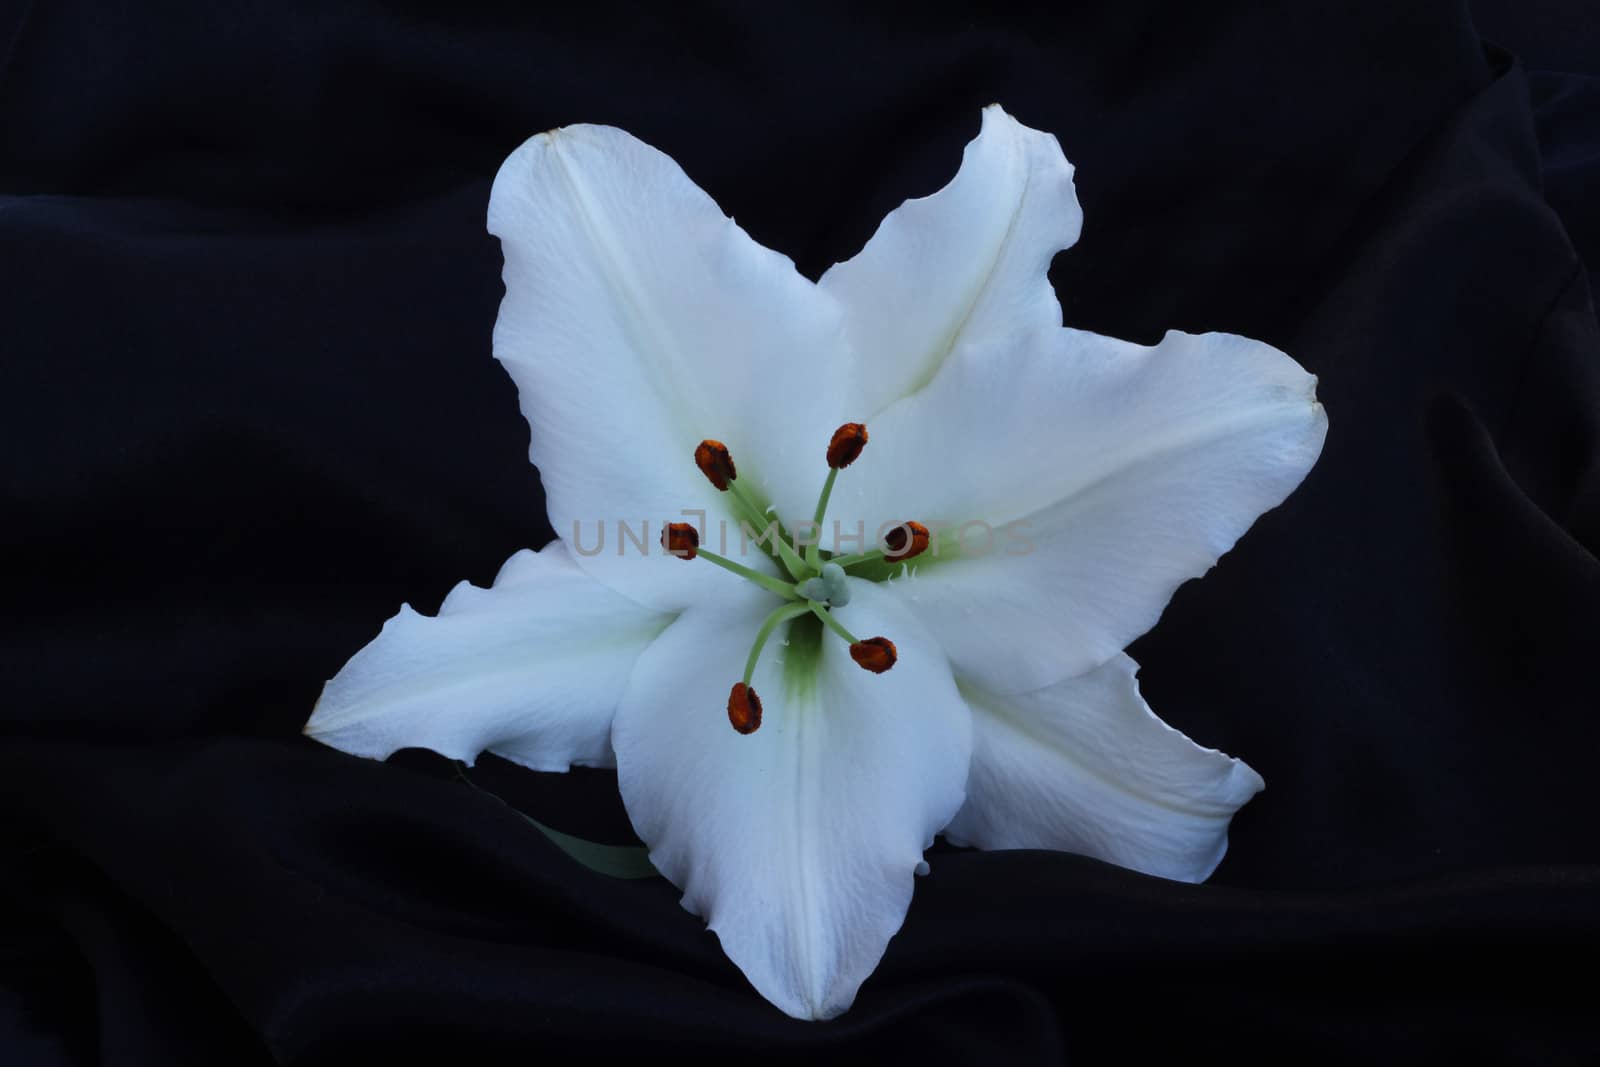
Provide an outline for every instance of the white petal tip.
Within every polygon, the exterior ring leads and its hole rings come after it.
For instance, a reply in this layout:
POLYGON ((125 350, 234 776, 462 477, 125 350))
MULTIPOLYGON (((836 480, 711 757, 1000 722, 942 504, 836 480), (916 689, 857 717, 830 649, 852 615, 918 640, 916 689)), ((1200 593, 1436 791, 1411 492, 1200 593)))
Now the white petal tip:
POLYGON ((324 703, 329 682, 325 682, 311 713, 301 730, 302 735, 313 740, 322 741, 322 735, 326 729, 324 703))
POLYGON ((1246 763, 1235 757, 1230 757, 1232 763, 1228 780, 1228 787, 1225 791, 1236 810, 1265 790, 1265 782, 1261 775, 1246 763))

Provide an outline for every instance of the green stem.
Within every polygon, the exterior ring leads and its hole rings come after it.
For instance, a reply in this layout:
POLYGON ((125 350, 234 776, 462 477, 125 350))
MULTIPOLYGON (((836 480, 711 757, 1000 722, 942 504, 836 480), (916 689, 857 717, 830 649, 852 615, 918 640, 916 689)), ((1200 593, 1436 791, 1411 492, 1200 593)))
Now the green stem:
POLYGON ((776 543, 780 557, 794 579, 798 582, 813 573, 813 572, 790 545, 788 541, 781 533, 776 543))
POLYGON ((804 563, 788 542, 788 534, 777 520, 769 520, 761 507, 737 479, 730 483, 729 490, 744 512, 744 519, 749 522, 757 535, 764 533, 768 525, 776 525, 777 533, 773 540, 770 550, 783 564, 795 581, 801 581, 810 573, 804 563))
POLYGON ((883 549, 875 549, 868 552, 835 557, 831 561, 845 568, 868 562, 875 562, 883 559, 885 555, 883 549))
POLYGON ((697 556, 761 586, 788 600, 800 599, 793 586, 780 580, 753 570, 704 549, 698 549, 697 556))
POLYGON ((729 491, 737 503, 742 506, 745 518, 754 524, 760 529, 764 514, 758 504, 744 487, 743 483, 736 479, 729 483, 729 491))
POLYGON ((822 525, 838 473, 838 468, 830 467, 827 477, 814 512, 813 527, 814 542, 807 546, 806 561, 811 570, 820 570, 821 563, 820 554, 820 544, 822 533, 822 525))
POLYGON ((807 612, 811 602, 807 601, 782 605, 773 611, 764 621, 759 630, 747 659, 743 682, 748 688, 761 652, 772 633, 778 626, 807 612))
POLYGON ((835 619, 829 611, 814 601, 806 601, 809 610, 846 642, 853 645, 858 643, 858 639, 854 636, 840 623, 835 619))

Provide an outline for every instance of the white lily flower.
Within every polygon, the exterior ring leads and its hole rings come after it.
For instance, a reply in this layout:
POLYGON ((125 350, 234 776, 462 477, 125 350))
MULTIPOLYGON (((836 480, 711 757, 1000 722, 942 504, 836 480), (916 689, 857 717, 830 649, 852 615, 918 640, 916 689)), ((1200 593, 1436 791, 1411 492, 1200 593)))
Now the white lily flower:
POLYGON ((1071 170, 1056 141, 991 106, 950 185, 891 212, 862 252, 813 283, 746 234, 666 156, 614 127, 572 126, 533 137, 505 161, 491 191, 488 228, 503 241, 506 294, 494 332, 494 352, 516 382, 558 542, 512 556, 488 590, 461 583, 431 619, 405 608, 328 683, 306 733, 343 751, 377 759, 416 746, 469 762, 485 750, 538 770, 615 765, 625 806, 652 859, 763 997, 797 1018, 829 1018, 847 1009, 901 924, 933 836, 979 847, 1071 850, 1166 878, 1203 881, 1222 858, 1230 816, 1263 785, 1254 770, 1163 725, 1141 698, 1125 645, 1151 627, 1180 583, 1205 573, 1260 515, 1286 498, 1318 458, 1327 427, 1312 376, 1279 350, 1239 336, 1172 333, 1150 348, 1066 328, 1045 271, 1081 229, 1071 170), (740 542, 741 519, 759 530, 770 515, 793 535, 823 516, 822 544, 796 552, 740 542), (673 552, 640 549, 642 523, 673 552))

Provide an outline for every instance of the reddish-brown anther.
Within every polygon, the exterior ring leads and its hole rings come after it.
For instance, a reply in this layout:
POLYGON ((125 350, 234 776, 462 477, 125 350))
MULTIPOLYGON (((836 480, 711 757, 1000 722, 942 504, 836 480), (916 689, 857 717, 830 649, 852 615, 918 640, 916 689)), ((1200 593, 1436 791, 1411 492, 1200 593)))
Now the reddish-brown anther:
POLYGON ((661 545, 671 554, 687 560, 693 560, 697 554, 699 539, 698 530, 690 523, 667 523, 662 531, 661 545))
POLYGON ((760 727, 762 719, 762 703, 755 690, 741 681, 734 684, 730 692, 727 709, 730 722, 738 733, 746 735, 754 732, 760 727))
POLYGON ((697 466, 718 491, 727 491, 729 483, 737 478, 736 467, 729 451, 722 442, 710 439, 706 439, 697 446, 694 457, 697 466))
POLYGON ((852 644, 849 649, 852 659, 861 667, 874 673, 881 674, 893 667, 897 661, 897 649, 893 642, 881 636, 866 639, 852 644))
POLYGON ((864 424, 856 423, 848 423, 839 427, 833 434, 828 447, 826 456, 828 465, 833 468, 840 469, 847 467, 859 457, 868 440, 868 432, 864 424))
POLYGON ((908 520, 888 531, 884 536, 885 557, 897 562, 908 560, 921 554, 929 547, 930 533, 927 527, 917 522, 908 520))

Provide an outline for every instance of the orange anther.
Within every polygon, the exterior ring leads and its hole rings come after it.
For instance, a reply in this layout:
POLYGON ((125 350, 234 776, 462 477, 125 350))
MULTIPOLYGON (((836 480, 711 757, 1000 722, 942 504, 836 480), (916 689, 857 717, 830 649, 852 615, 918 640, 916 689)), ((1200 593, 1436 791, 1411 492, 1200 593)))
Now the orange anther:
POLYGON ((736 468, 729 451, 722 442, 710 439, 706 439, 697 446, 694 456, 696 465, 718 491, 727 491, 729 483, 737 478, 736 468))
POLYGON ((880 674, 892 668, 897 661, 897 650, 893 642, 881 636, 866 639, 850 645, 849 649, 852 659, 861 667, 874 673, 880 674))
POLYGON ((885 558, 899 562, 918 556, 928 549, 930 541, 930 533, 927 527, 917 522, 908 520, 886 532, 883 538, 885 549, 885 558))
POLYGON ((690 523, 667 523, 662 530, 661 543, 668 553, 687 560, 693 560, 697 554, 699 539, 698 530, 690 523))
POLYGON ((868 432, 864 424, 856 423, 848 423, 839 427, 833 434, 828 447, 826 456, 829 467, 841 469, 850 465, 860 455, 868 440, 868 432))
POLYGON ((727 708, 730 722, 738 733, 746 735, 754 732, 760 727, 762 719, 762 703, 755 690, 741 681, 734 684, 730 692, 727 708))

